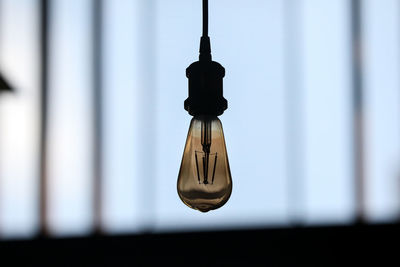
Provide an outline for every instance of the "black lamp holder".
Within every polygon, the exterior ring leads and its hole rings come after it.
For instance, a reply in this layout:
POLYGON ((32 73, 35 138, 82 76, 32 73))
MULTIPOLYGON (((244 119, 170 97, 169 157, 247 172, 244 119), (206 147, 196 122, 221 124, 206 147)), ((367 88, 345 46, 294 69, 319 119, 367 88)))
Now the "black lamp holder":
POLYGON ((225 75, 225 70, 223 66, 217 62, 212 61, 210 39, 208 36, 208 0, 203 0, 203 34, 201 38, 199 60, 191 64, 186 70, 186 75, 189 81, 189 96, 184 102, 184 108, 193 116, 201 115, 220 116, 227 108, 227 101, 223 96, 223 78, 225 75))

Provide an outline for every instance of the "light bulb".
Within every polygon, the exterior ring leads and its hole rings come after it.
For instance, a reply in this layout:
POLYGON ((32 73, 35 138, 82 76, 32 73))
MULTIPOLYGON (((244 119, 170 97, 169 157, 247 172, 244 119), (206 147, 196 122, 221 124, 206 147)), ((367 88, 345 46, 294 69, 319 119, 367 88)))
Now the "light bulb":
POLYGON ((217 62, 212 61, 210 39, 208 36, 208 0, 203 0, 203 34, 200 40, 199 61, 193 62, 186 70, 186 75, 188 79, 189 90, 189 96, 184 102, 184 107, 193 118, 190 125, 179 173, 177 184, 178 195, 185 204, 194 209, 204 212, 218 208, 224 205, 230 197, 232 190, 232 182, 222 126, 220 121, 217 116, 222 115, 228 106, 228 102, 223 96, 223 78, 225 75, 225 70, 223 66, 217 62))
POLYGON ((224 205, 228 200, 231 194, 232 188, 232 182, 222 125, 217 116, 196 115, 191 121, 178 177, 177 188, 179 196, 186 205, 194 209, 204 212, 218 208, 224 205))

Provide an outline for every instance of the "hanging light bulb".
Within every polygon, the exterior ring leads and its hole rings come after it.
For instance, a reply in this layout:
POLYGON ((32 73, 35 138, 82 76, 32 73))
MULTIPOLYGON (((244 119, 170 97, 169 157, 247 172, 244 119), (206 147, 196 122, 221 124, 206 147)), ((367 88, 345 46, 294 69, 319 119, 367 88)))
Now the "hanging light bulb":
POLYGON ((232 184, 222 125, 219 119, 215 116, 200 115, 193 118, 191 122, 180 169, 178 181, 178 189, 179 195, 183 202, 190 207, 204 212, 218 208, 225 204, 231 195, 232 188, 232 184))
POLYGON ((221 115, 227 108, 227 101, 223 96, 222 80, 225 74, 225 69, 218 63, 211 60, 210 40, 208 36, 208 0, 203 0, 203 36, 201 36, 199 61, 193 63, 186 69, 186 75, 189 80, 189 96, 185 101, 184 105, 186 110, 194 117, 191 122, 184 151, 177 184, 178 193, 182 201, 191 208, 204 212, 221 207, 227 202, 231 194, 232 188, 232 182, 222 125, 217 116, 221 115))

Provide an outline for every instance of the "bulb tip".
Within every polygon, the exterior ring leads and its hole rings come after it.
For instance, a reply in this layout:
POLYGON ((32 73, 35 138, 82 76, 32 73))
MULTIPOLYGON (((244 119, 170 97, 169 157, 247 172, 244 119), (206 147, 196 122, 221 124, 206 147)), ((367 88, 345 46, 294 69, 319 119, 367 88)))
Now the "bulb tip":
POLYGON ((201 212, 206 213, 210 211, 211 209, 212 211, 212 207, 209 205, 200 205, 194 208, 198 210, 201 212))

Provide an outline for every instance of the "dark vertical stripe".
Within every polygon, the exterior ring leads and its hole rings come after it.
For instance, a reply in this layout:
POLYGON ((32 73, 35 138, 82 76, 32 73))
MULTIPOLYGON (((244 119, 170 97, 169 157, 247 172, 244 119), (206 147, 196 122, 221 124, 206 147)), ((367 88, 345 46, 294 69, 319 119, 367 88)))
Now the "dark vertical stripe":
POLYGON ((103 66, 102 57, 103 53, 102 40, 102 24, 103 0, 93 0, 93 39, 93 104, 94 108, 93 143, 93 173, 94 177, 93 182, 93 211, 94 229, 95 233, 101 233, 102 203, 102 189, 103 181, 102 164, 103 146, 102 148, 103 140, 102 123, 103 119, 102 96, 102 74, 103 66))
POLYGON ((285 91, 286 97, 285 101, 286 107, 286 165, 288 186, 287 189, 287 194, 289 221, 294 225, 298 225, 302 223, 304 219, 304 186, 304 129, 303 123, 304 119, 304 112, 303 108, 304 98, 302 74, 302 25, 301 2, 289 0, 285 0, 283 9, 285 37, 284 41, 285 47, 285 73, 286 77, 285 82, 285 91))
POLYGON ((47 196, 47 185, 48 181, 47 176, 47 150, 48 110, 48 66, 49 40, 48 36, 49 32, 49 8, 50 0, 40 0, 40 63, 41 61, 40 80, 41 89, 40 98, 41 103, 40 114, 40 151, 39 184, 39 196, 40 200, 39 211, 40 215, 39 219, 40 235, 48 235, 47 218, 48 201, 47 196))
MULTIPOLYGON (((0 146, 0 186, 4 185, 3 184, 2 175, 3 174, 2 171, 1 166, 2 168, 2 160, 1 155, 2 155, 1 151, 2 149, 0 146)), ((2 6, 3 2, 4 1, 0 0, 0 22, 1 24, 1 19, 3 15, 2 10, 2 6)), ((0 55, 1 53, 2 37, 2 28, 0 23, 0 55)), ((0 139, 1 141, 2 132, 1 128, 2 124, 0 119, 0 139)), ((5 87, 2 84, 1 80, 0 82, 0 94, 3 89, 1 87, 5 87)), ((0 211, 0 222, 1 220, 1 216, 2 214, 0 209, 0 211)), ((2 234, 2 230, 0 227, 0 235, 2 234)), ((2 79, 0 73, 0 80, 2 79)))
POLYGON ((156 88, 155 79, 156 72, 155 63, 156 39, 156 2, 153 0, 141 0, 139 7, 140 11, 138 19, 136 21, 140 36, 138 50, 134 53, 137 55, 136 64, 140 64, 139 71, 142 85, 140 89, 141 107, 144 107, 143 112, 139 117, 139 124, 141 128, 140 137, 142 141, 140 147, 136 148, 140 151, 142 159, 138 172, 141 177, 146 177, 138 196, 142 208, 141 213, 142 220, 141 225, 143 232, 149 232, 153 231, 155 211, 155 181, 156 169, 147 163, 156 161, 156 148, 155 143, 157 128, 155 122, 157 118, 155 106, 157 106, 156 88))
POLYGON ((362 53, 362 33, 361 0, 353 0, 350 2, 351 6, 351 31, 352 75, 352 88, 353 92, 352 96, 353 112, 353 118, 352 122, 353 132, 353 143, 354 173, 354 182, 356 210, 356 218, 357 222, 364 222, 365 218, 365 197, 364 193, 365 185, 364 162, 364 126, 363 103, 362 65, 361 61, 362 53))

